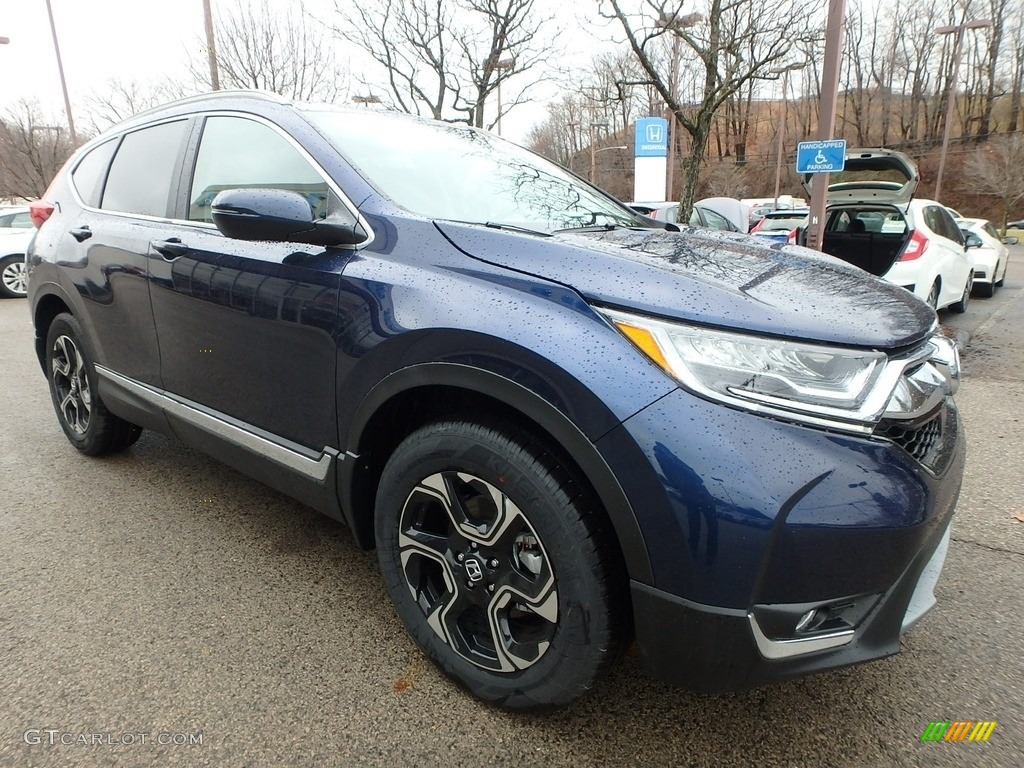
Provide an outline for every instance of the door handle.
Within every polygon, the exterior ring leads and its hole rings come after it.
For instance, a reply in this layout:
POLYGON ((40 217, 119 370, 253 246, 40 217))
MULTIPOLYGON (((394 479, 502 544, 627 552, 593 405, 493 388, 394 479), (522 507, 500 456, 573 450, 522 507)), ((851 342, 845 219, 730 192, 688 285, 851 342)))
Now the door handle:
POLYGON ((164 240, 159 240, 151 241, 151 247, 163 256, 166 260, 172 260, 181 256, 188 252, 190 248, 182 243, 179 238, 174 237, 164 240))
POLYGON ((79 242, 82 242, 91 237, 93 233, 92 233, 88 225, 85 225, 80 227, 74 228, 69 231, 72 236, 79 242))

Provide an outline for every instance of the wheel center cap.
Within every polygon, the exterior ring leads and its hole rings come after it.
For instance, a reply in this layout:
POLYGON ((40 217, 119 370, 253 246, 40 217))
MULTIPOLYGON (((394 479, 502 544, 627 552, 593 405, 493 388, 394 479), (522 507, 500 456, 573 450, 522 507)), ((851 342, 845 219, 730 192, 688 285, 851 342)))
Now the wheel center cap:
POLYGON ((476 557, 468 557, 464 563, 465 570, 470 581, 474 583, 479 582, 483 577, 483 570, 482 563, 476 557))

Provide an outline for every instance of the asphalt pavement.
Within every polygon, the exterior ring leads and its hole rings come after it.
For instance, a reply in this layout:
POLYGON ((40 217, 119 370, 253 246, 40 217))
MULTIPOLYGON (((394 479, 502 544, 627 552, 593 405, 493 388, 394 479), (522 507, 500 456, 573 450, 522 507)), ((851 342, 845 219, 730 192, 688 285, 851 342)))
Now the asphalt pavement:
POLYGON ((98 460, 79 456, 59 429, 33 349, 25 301, 0 300, 0 724, 0 766, 328 766, 335 765, 556 766, 1024 766, 1024 520, 1021 417, 1024 406, 1024 247, 1015 247, 1006 285, 991 299, 975 299, 963 317, 942 313, 941 321, 964 339, 965 378, 958 398, 969 440, 968 466, 936 609, 905 638, 897 657, 735 695, 703 698, 644 678, 631 656, 598 688, 571 708, 545 715, 512 715, 476 702, 437 672, 408 640, 388 601, 373 553, 359 552, 344 527, 168 438, 147 432, 126 455, 98 460), (988 743, 924 743, 919 739, 930 720, 998 721, 988 743))

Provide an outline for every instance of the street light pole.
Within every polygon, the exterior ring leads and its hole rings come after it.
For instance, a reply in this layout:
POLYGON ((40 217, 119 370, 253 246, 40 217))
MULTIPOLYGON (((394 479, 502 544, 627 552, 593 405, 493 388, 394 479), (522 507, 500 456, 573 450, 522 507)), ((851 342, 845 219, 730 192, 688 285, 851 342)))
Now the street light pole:
MULTIPOLYGON (((499 73, 497 87, 497 117, 495 127, 497 135, 501 137, 502 101, 502 94, 501 87, 503 79, 499 73)), ((512 70, 515 66, 517 60, 513 57, 499 60, 493 65, 492 70, 503 71, 512 70)))
POLYGON ((78 142, 68 93, 55 25, 51 4, 50 0, 46 0, 46 4, 47 8, 54 46, 60 80, 64 99, 69 130, 72 146, 76 146, 78 142))
POLYGON ((955 108, 956 90, 960 64, 962 45, 965 30, 985 28, 992 26, 992 21, 987 18, 955 25, 939 27, 934 32, 944 35, 954 33, 955 37, 953 60, 944 126, 939 165, 936 181, 934 196, 936 200, 941 202, 940 196, 946 158, 955 108))
POLYGON ((769 74, 782 75, 783 81, 782 114, 778 138, 774 197, 774 208, 778 210, 778 203, 780 191, 783 149, 786 127, 788 100, 788 79, 790 71, 797 71, 802 69, 807 65, 803 63, 796 63, 785 67, 771 70, 769 74))

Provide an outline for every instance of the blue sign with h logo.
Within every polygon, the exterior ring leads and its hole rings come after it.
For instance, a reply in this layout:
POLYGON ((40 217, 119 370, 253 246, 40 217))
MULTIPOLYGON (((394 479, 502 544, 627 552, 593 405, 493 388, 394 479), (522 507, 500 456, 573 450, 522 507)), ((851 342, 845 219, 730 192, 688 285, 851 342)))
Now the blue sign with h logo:
POLYGON ((668 141, 668 121, 662 118, 654 117, 648 117, 637 120, 635 124, 635 144, 634 157, 667 157, 668 141))

